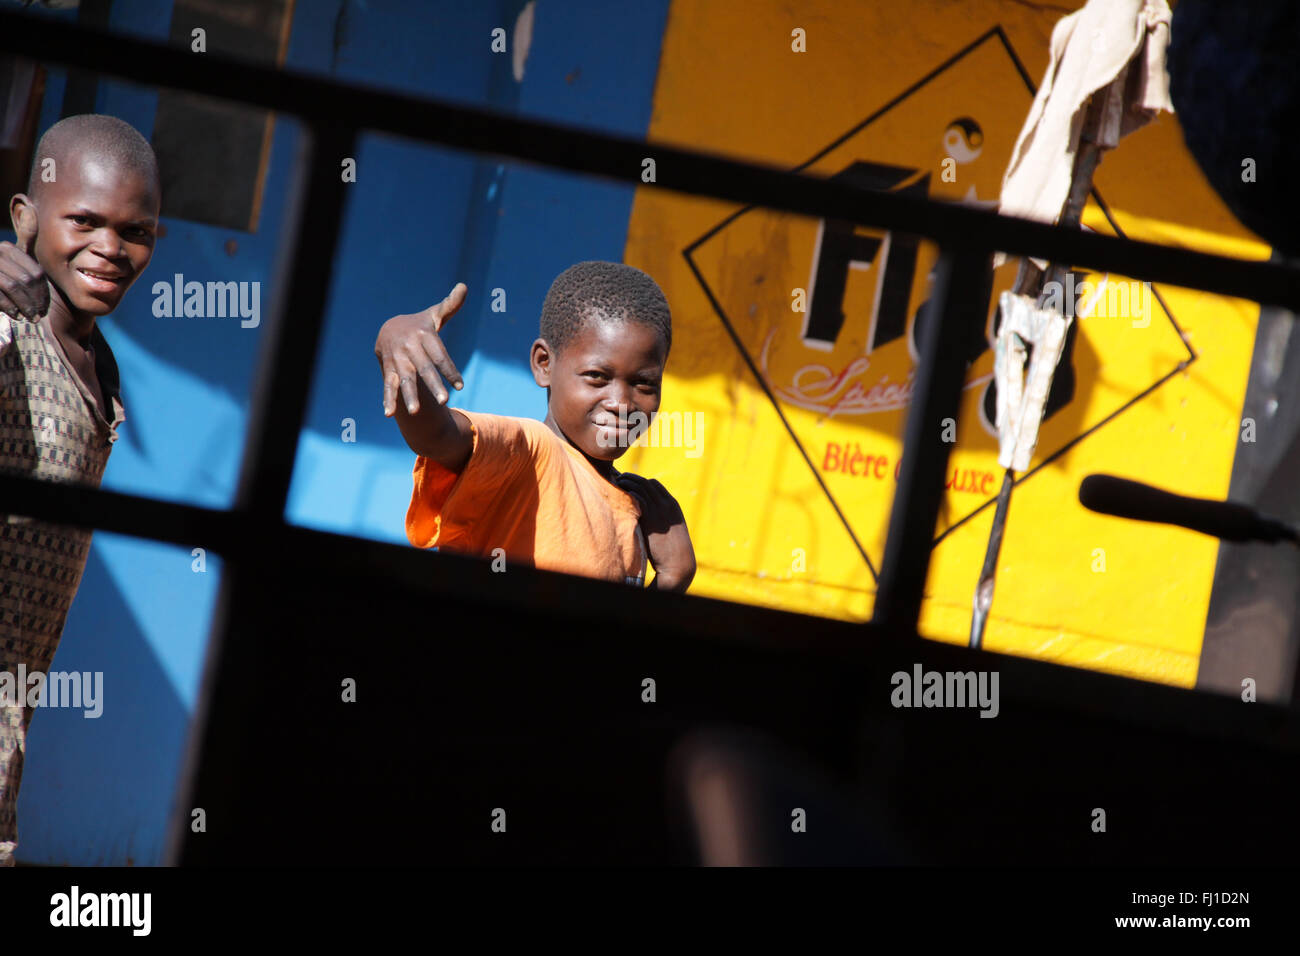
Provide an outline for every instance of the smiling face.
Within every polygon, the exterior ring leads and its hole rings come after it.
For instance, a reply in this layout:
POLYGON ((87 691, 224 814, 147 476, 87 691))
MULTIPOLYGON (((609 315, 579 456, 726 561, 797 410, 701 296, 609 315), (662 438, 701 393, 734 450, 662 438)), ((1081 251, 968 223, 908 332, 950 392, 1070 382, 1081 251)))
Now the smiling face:
POLYGON ((34 257, 76 314, 100 316, 110 313, 152 259, 159 208, 158 183, 130 168, 75 150, 58 165, 56 182, 42 184, 36 197, 15 197, 12 206, 16 229, 21 235, 20 220, 36 228, 34 257))
POLYGON ((652 327, 632 320, 611 320, 594 317, 583 324, 558 354, 544 339, 537 339, 532 348, 532 365, 536 384, 549 388, 548 422, 590 459, 610 463, 623 455, 659 409, 663 373, 668 351, 663 337, 652 327))

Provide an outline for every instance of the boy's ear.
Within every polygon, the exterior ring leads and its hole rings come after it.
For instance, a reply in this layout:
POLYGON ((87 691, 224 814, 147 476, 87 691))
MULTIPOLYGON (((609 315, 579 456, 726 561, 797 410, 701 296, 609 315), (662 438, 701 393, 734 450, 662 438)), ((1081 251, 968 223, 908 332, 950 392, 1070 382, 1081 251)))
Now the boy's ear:
POLYGON ((554 357, 554 352, 549 344, 543 338, 539 338, 531 345, 530 356, 530 364, 536 384, 540 387, 546 388, 551 385, 551 368, 554 357))
POLYGON ((28 255, 33 255, 37 234, 38 219, 34 201, 27 195, 20 192, 11 197, 10 206, 11 223, 17 236, 16 245, 28 255))

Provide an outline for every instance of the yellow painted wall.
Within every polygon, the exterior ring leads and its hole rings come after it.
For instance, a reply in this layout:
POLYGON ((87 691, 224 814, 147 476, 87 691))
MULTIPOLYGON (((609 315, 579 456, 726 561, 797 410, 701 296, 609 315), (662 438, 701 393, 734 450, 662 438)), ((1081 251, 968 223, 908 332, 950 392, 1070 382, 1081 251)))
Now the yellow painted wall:
MULTIPOLYGON (((820 223, 756 209, 641 189, 635 200, 624 259, 657 278, 673 308, 674 338, 661 414, 683 413, 699 424, 696 447, 667 447, 666 428, 624 459, 628 468, 658 477, 679 497, 700 563, 692 593, 834 617, 870 617, 875 583, 866 563, 709 302, 711 294, 779 398, 780 407, 877 570, 882 559, 906 409, 898 394, 914 368, 906 335, 867 351, 883 258, 848 273, 842 330, 830 351, 807 346, 791 290, 811 288, 820 223), (830 470, 847 442, 857 475, 830 470), (725 222, 689 256, 683 251, 725 222)), ((1188 531, 1097 516, 1077 504, 1079 480, 1097 470, 1133 477, 1191 495, 1226 498, 1258 313, 1256 304, 1157 285, 1168 311, 1157 304, 1145 328, 1131 315, 1082 317, 1073 358, 1079 381, 1073 401, 1044 423, 1032 467, 1087 434, 1015 488, 985 645, 989 648, 1191 687, 1195 678, 1218 542, 1188 531), (1119 409, 1188 357, 1180 327, 1199 358, 1124 412, 1119 409)), ((1010 151, 1033 97, 1006 46, 1018 56, 1036 87, 1046 66, 1048 39, 1061 5, 943 0, 824 0, 798 5, 759 0, 741 4, 674 0, 664 41, 649 138, 831 176, 861 160, 929 173, 929 196, 956 200, 995 201, 1010 151), (981 136, 955 139, 953 120, 974 119, 981 136), (943 182, 941 165, 956 149, 955 182, 943 182), (806 53, 791 50, 794 29, 806 31, 806 53)), ((1130 237, 1249 258, 1267 258, 1268 248, 1228 214, 1187 153, 1175 118, 1165 115, 1106 154, 1094 182, 1120 227, 1130 237)), ((943 537, 933 555, 920 628, 929 638, 964 643, 993 510, 992 504, 943 537)), ((950 467, 977 490, 947 492, 936 536, 995 497, 1001 480, 996 443, 975 414, 994 360, 991 348, 972 364, 950 467)), ((921 245, 907 316, 923 301, 935 249, 921 245)), ((1091 202, 1084 223, 1100 232, 1114 231, 1091 202)), ((997 271, 994 295, 1014 280, 1015 261, 997 271)))

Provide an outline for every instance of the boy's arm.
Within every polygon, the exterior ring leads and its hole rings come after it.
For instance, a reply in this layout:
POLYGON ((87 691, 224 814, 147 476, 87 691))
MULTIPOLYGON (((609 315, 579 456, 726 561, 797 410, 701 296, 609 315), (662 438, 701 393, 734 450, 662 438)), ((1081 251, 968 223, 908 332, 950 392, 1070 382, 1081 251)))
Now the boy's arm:
POLYGON ((473 438, 469 420, 445 406, 449 393, 439 373, 459 389, 463 387, 463 379, 450 358, 438 334, 445 323, 460 307, 465 298, 466 286, 460 282, 442 302, 420 313, 395 316, 383 324, 377 337, 375 351, 384 378, 383 405, 385 416, 395 417, 402 434, 411 450, 457 473, 465 466, 471 454, 473 438))
POLYGON ((617 485, 637 500, 641 511, 640 525, 645 535, 651 563, 655 570, 655 577, 648 586, 652 589, 686 592, 696 572, 695 556, 683 514, 677 502, 660 482, 629 473, 621 473, 616 480, 617 485))

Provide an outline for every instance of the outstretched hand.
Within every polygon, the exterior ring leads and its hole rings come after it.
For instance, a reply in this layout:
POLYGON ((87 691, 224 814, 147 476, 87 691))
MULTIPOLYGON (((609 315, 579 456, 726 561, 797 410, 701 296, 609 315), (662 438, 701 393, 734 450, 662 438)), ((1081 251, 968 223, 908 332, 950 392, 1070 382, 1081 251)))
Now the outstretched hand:
POLYGON ((465 283, 458 283, 441 302, 419 313, 395 316, 386 321, 380 330, 374 347, 383 373, 383 406, 385 415, 391 417, 396 413, 396 397, 400 390, 408 414, 413 416, 419 412, 419 393, 417 379, 423 382, 438 403, 445 406, 450 394, 442 378, 458 389, 463 388, 463 378, 452 361, 439 335, 440 330, 464 302, 467 290, 465 283))

